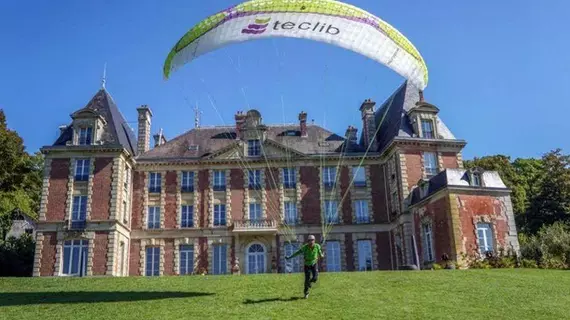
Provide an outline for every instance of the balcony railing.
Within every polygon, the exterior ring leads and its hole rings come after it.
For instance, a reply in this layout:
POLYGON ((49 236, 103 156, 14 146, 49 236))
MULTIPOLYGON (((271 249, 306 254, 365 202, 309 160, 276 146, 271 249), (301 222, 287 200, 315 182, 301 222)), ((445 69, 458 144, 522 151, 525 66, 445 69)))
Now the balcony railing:
POLYGON ((263 231, 277 231, 277 222, 272 219, 259 219, 251 220, 234 220, 234 231, 248 232, 263 231))

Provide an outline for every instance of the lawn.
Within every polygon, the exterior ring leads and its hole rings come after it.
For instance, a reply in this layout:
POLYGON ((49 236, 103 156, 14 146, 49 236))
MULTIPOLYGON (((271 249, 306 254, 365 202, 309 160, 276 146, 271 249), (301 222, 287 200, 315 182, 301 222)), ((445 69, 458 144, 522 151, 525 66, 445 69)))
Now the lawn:
POLYGON ((522 269, 504 270, 457 270, 345 273, 321 273, 319 281, 313 288, 309 300, 302 299, 302 275, 204 276, 139 278, 0 278, 0 319, 145 319, 383 319, 562 319, 570 316, 570 273, 564 271, 526 270, 522 269))

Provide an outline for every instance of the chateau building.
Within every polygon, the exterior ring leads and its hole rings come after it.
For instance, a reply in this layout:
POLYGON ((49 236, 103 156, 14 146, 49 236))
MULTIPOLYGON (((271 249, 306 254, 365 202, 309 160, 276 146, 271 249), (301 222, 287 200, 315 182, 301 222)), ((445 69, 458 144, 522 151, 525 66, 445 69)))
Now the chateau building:
POLYGON ((185 275, 199 273, 230 274, 237 265, 242 273, 300 272, 302 260, 290 264, 283 259, 299 247, 309 234, 314 234, 323 245, 326 257, 321 266, 322 271, 396 270, 411 265, 428 268, 446 254, 453 260, 462 260, 462 254, 481 254, 506 248, 518 251, 519 246, 509 192, 497 173, 464 169, 461 154, 466 142, 455 137, 438 116, 439 108, 423 100, 422 93, 406 82, 385 102, 377 108, 375 102, 366 99, 360 107, 362 133, 350 125, 342 136, 307 122, 307 114, 300 111, 297 125, 265 125, 258 111, 237 112, 233 126, 197 127, 169 141, 162 133, 154 135, 151 149, 151 109, 144 105, 138 108, 138 133, 131 130, 109 93, 103 87, 83 108, 72 113, 70 125, 60 127, 60 135, 53 145, 41 148, 46 157, 40 213, 37 225, 34 276, 140 276, 185 275))

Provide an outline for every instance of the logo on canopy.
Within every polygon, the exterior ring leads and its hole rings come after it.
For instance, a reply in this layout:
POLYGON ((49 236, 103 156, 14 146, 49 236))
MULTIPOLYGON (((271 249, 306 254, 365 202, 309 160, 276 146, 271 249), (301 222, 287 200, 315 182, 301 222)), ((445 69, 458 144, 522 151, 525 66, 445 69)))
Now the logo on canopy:
POLYGON ((251 24, 248 25, 247 28, 242 29, 242 33, 245 34, 261 34, 265 32, 271 19, 272 18, 268 18, 266 19, 255 19, 255 23, 251 24))

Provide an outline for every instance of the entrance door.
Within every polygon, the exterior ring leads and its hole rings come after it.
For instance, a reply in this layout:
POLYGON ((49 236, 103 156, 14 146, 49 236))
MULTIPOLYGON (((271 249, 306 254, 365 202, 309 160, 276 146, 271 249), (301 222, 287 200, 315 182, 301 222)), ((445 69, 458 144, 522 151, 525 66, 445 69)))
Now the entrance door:
POLYGON ((260 244, 251 244, 247 251, 247 274, 254 274, 265 273, 266 261, 266 255, 265 248, 260 244))

